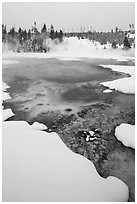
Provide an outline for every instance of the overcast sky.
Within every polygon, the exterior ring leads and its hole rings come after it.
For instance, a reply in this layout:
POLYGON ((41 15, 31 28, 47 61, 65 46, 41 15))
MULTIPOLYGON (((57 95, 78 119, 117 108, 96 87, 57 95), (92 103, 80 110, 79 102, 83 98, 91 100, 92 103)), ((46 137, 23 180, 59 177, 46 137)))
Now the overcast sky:
POLYGON ((86 28, 86 29, 91 27, 95 30, 100 31, 109 31, 117 26, 122 29, 128 29, 128 24, 135 24, 135 7, 134 3, 127 3, 121 2, 115 3, 117 2, 105 3, 81 2, 76 3, 72 2, 62 2, 58 3, 50 2, 51 3, 45 2, 40 3, 33 2, 29 3, 25 2, 21 3, 22 2, 3 2, 2 5, 2 23, 6 24, 8 28, 15 25, 16 28, 21 27, 27 30, 32 27, 34 21, 36 21, 38 29, 41 29, 42 24, 45 22, 48 27, 53 24, 56 30, 62 29, 66 31, 75 30, 80 30, 81 26, 86 28))

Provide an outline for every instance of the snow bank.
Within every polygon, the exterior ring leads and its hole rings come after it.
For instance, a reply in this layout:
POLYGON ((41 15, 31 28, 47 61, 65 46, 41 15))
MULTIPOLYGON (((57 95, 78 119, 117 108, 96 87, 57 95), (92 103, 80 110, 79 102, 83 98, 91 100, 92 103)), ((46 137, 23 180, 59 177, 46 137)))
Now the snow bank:
MULTIPOLYGON (((11 98, 9 94, 10 93, 4 92, 8 89, 6 88, 10 88, 9 87, 6 83, 2 82, 2 101, 5 101, 11 98)), ((3 110, 4 107, 2 105, 2 121, 4 121, 11 117, 11 116, 16 115, 11 111, 13 110, 9 109, 3 110)))
POLYGON ((103 86, 108 87, 112 89, 114 89, 120 92, 128 94, 135 94, 135 83, 133 78, 126 78, 122 79, 118 79, 113 81, 105 82, 101 83, 103 86))
POLYGON ((135 125, 125 124, 127 123, 122 123, 121 125, 117 126, 115 130, 115 134, 116 138, 124 144, 124 145, 135 149, 135 125))
POLYGON ((3 101, 7 100, 11 98, 9 94, 9 93, 6 92, 7 88, 9 88, 9 87, 6 83, 2 82, 2 99, 3 101))
POLYGON ((113 49, 109 43, 105 45, 102 45, 98 42, 94 42, 90 41, 87 39, 79 39, 76 37, 71 37, 69 38, 65 37, 63 42, 58 44, 53 41, 50 39, 47 40, 47 45, 50 49, 51 50, 47 53, 3 53, 3 59, 6 58, 10 58, 17 57, 22 58, 20 57, 27 58, 57 58, 60 60, 74 60, 82 58, 105 58, 122 59, 133 59, 135 56, 135 49, 133 48, 129 50, 122 50, 122 46, 117 49, 113 49), (104 48, 105 46, 105 50, 104 48))
POLYGON ((119 65, 99 65, 102 66, 104 68, 108 68, 112 70, 113 71, 124 73, 128 74, 132 76, 136 75, 135 74, 135 66, 131 66, 119 65))
POLYGON ((43 124, 38 122, 34 122, 31 126, 33 129, 40 130, 46 130, 47 128, 47 126, 43 124))
POLYGON ((131 94, 135 94, 135 66, 131 66, 111 65, 99 65, 105 68, 109 68, 114 71, 121 72, 125 73, 130 75, 130 77, 127 77, 111 81, 110 81, 99 83, 106 87, 109 87, 110 89, 114 89, 123 93, 131 94))
POLYGON ((69 150, 56 133, 48 133, 30 128, 32 127, 24 121, 9 121, 3 123, 3 202, 14 202, 18 201, 23 202, 37 202, 56 201, 60 202, 75 201, 81 202, 88 201, 105 201, 103 202, 112 201, 127 201, 129 196, 128 187, 120 179, 113 177, 109 177, 105 179, 99 176, 92 162, 80 155, 76 154, 69 150))
POLYGON ((4 121, 11 117, 15 115, 12 111, 11 109, 5 109, 7 110, 2 110, 2 121, 4 121))

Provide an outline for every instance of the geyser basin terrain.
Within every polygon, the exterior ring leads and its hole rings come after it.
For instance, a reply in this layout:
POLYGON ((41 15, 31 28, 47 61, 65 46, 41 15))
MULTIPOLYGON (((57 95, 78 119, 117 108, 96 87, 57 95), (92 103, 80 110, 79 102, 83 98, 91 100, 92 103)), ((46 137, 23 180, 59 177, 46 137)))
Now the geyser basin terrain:
POLYGON ((129 200, 134 201, 134 150, 125 146, 115 138, 114 133, 115 127, 123 122, 134 125, 134 95, 123 94, 113 90, 109 93, 102 92, 107 88, 99 84, 104 81, 109 81, 128 75, 121 73, 113 72, 109 69, 105 69, 99 65, 104 64, 135 65, 132 61, 120 62, 112 59, 108 60, 96 59, 80 61, 61 61, 53 59, 17 59, 20 63, 8 66, 6 65, 3 66, 3 81, 7 83, 10 87, 8 90, 12 98, 3 103, 5 108, 11 108, 15 115, 7 120, 25 120, 31 124, 36 121, 43 123, 51 129, 56 131, 67 146, 76 153, 83 155, 93 162, 99 174, 103 177, 114 176, 120 178, 129 188, 129 200), (85 131, 87 132, 96 130, 96 139, 87 142, 81 133, 85 131))

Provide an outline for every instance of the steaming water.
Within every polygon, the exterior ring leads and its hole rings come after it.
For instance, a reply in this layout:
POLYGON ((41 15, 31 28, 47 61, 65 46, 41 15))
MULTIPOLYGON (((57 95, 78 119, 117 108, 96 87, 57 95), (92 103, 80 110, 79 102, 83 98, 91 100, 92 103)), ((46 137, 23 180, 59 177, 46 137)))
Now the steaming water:
POLYGON ((20 102, 22 109, 29 111, 33 114, 37 114, 43 111, 48 110, 57 110, 55 109, 64 110, 67 108, 71 108, 76 111, 78 110, 80 106, 84 103, 93 102, 100 100, 100 94, 96 88, 95 85, 97 82, 110 81, 114 76, 110 69, 105 69, 99 65, 101 64, 108 65, 108 64, 121 65, 134 65, 133 59, 134 57, 134 48, 129 51, 123 51, 121 47, 116 50, 112 49, 109 44, 105 45, 106 49, 104 51, 104 45, 100 45, 99 43, 95 42, 94 43, 86 39, 79 40, 74 37, 70 38, 65 38, 62 44, 57 44, 49 39, 48 44, 50 48, 50 53, 9 53, 3 54, 3 60, 13 60, 17 63, 10 63, 10 66, 8 66, 8 62, 3 64, 3 68, 8 68, 3 70, 3 81, 7 83, 11 87, 10 92, 12 92, 12 102, 20 102))
POLYGON ((5 50, 3 47, 4 55, 3 53, 3 58, 21 57, 34 58, 32 57, 39 58, 51 58, 51 57, 55 58, 55 57, 61 60, 76 60, 74 61, 81 60, 82 57, 86 58, 101 58, 106 59, 110 58, 122 60, 120 59, 133 59, 135 56, 135 49, 133 48, 127 51, 128 50, 124 51, 122 48, 122 44, 121 46, 117 45, 119 49, 112 49, 110 44, 101 45, 99 42, 94 42, 90 41, 87 39, 80 39, 80 40, 76 37, 71 37, 69 38, 64 38, 63 42, 59 44, 49 39, 47 41, 47 45, 50 49, 50 52, 45 54, 46 53, 22 53, 24 54, 18 53, 13 53, 9 52, 8 47, 5 50))
POLYGON ((47 111, 56 111, 58 110, 66 114, 66 109, 73 110, 68 113, 74 113, 78 111, 83 104, 94 103, 97 101, 101 100, 101 96, 100 92, 96 86, 96 82, 108 81, 114 76, 113 72, 109 69, 103 68, 100 64, 124 63, 125 65, 132 62, 119 62, 113 59, 94 59, 90 60, 88 59, 84 59, 80 61, 61 61, 57 59, 51 58, 47 59, 23 58, 18 58, 18 63, 11 63, 8 68, 7 65, 3 65, 3 81, 7 83, 11 87, 10 92, 12 96, 11 102, 18 103, 19 109, 23 111, 27 111, 31 117, 36 116, 41 113, 47 111))

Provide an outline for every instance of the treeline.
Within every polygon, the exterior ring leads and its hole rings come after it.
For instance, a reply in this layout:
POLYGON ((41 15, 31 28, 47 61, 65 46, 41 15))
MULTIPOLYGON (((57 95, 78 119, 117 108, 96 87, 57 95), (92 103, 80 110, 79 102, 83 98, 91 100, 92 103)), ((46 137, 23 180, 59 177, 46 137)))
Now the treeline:
POLYGON ((71 32, 66 34, 67 37, 71 37, 76 36, 80 39, 82 39, 86 38, 94 42, 95 41, 99 42, 102 45, 106 45, 104 44, 110 43, 112 46, 112 48, 117 48, 117 45, 123 45, 126 49, 131 48, 131 45, 134 44, 135 44, 135 39, 129 37, 130 34, 134 34, 135 32, 134 26, 133 24, 129 24, 129 30, 125 31, 116 27, 115 30, 111 30, 110 32, 98 32, 94 31, 80 32, 71 32))
POLYGON ((47 39, 49 39, 49 38, 53 40, 57 43, 61 43, 63 40, 63 34, 62 30, 59 31, 55 30, 53 25, 52 24, 48 30, 45 22, 40 32, 38 30, 36 26, 36 22, 34 22, 32 29, 27 30, 29 31, 23 30, 20 26, 19 28, 16 32, 15 27, 12 27, 7 33, 6 25, 4 25, 2 24, 2 43, 8 45, 9 49, 11 49, 16 52, 46 52, 50 49, 49 48, 47 44, 47 39))
POLYGON ((13 26, 7 33, 6 25, 2 25, 2 39, 3 45, 8 45, 8 49, 10 49, 16 52, 45 52, 49 51, 48 40, 49 39, 53 40, 56 44, 62 42, 64 36, 69 37, 76 36, 80 39, 82 39, 86 38, 93 42, 96 41, 100 43, 102 45, 109 43, 111 44, 112 48, 117 48, 117 45, 124 45, 124 48, 128 49, 131 48, 132 43, 135 47, 135 39, 133 38, 129 38, 128 34, 134 34, 135 32, 134 26, 133 24, 129 24, 129 29, 128 31, 124 31, 116 27, 115 30, 111 30, 110 32, 103 32, 89 31, 73 32, 63 33, 61 29, 60 31, 55 30, 53 25, 51 25, 48 29, 46 25, 45 22, 41 30, 42 31, 38 31, 37 26, 35 21, 32 27, 32 28, 27 31, 22 29, 20 26, 17 32, 13 26))

